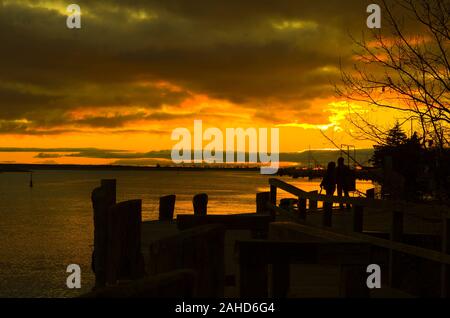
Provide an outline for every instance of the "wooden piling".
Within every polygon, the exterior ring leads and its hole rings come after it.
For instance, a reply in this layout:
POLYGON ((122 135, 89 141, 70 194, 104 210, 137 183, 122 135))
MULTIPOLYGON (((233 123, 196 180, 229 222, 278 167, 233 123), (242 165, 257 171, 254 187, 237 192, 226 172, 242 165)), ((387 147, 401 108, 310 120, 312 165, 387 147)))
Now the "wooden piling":
POLYGON ((208 195, 204 193, 202 194, 198 194, 194 196, 193 201, 194 215, 207 215, 208 195))
POLYGON ((116 180, 114 179, 102 179, 101 182, 101 186, 104 190, 105 189, 107 195, 113 203, 114 205, 116 202, 116 180))
POLYGON ((95 274, 95 284, 96 288, 105 286, 106 282, 106 274, 107 238, 108 211, 110 206, 113 206, 116 202, 116 180, 101 180, 101 186, 93 190, 91 196, 94 217, 94 250, 92 256, 92 269, 95 274))
POLYGON ((144 258, 141 251, 142 200, 132 200, 116 204, 110 207, 108 211, 107 251, 107 271, 106 276, 108 284, 114 284, 119 280, 135 280, 144 276, 145 270, 144 258))
POLYGON ((256 198, 256 213, 259 214, 270 214, 270 210, 268 205, 270 202, 270 192, 260 192, 262 193, 257 193, 256 198))
POLYGON ((173 220, 175 205, 176 199, 176 195, 170 195, 166 196, 160 197, 159 202, 159 220, 162 221, 171 221, 173 220))

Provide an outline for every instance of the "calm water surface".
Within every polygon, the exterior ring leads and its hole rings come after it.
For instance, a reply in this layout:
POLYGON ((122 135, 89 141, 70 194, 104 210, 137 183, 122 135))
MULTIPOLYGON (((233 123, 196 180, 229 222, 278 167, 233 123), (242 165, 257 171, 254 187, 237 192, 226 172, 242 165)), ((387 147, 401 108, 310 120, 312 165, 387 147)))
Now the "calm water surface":
MULTIPOLYGON (((255 212, 255 192, 268 190, 268 176, 262 176, 258 172, 220 171, 187 172, 183 171, 39 171, 34 173, 34 188, 29 188, 29 175, 24 173, 0 173, 0 297, 73 297, 90 290, 94 279, 90 269, 93 235, 92 212, 90 198, 91 191, 98 186, 101 179, 117 178, 117 199, 120 201, 132 199, 143 199, 143 220, 155 220, 158 216, 158 202, 160 195, 177 194, 176 209, 175 213, 192 213, 192 196, 197 193, 206 192, 209 196, 208 214, 227 214, 255 212), (82 290, 70 290, 66 288, 66 266, 73 263, 81 265, 82 274, 82 290)), ((319 182, 300 179, 281 178, 307 191, 317 190, 319 182)), ((358 188, 362 190, 372 187, 371 183, 359 183, 358 188)), ((280 197, 286 196, 281 192, 280 197)))

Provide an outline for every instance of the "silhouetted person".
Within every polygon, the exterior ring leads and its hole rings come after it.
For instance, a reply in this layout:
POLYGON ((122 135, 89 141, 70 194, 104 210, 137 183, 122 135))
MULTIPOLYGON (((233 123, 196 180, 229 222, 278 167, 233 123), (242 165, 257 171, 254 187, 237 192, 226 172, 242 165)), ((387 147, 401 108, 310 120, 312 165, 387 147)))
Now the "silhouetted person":
MULTIPOLYGON (((345 161, 343 157, 338 158, 338 165, 336 171, 336 175, 337 193, 338 197, 342 197, 343 193, 345 197, 349 197, 350 181, 351 176, 351 172, 349 168, 345 165, 345 161)), ((344 208, 344 204, 340 204, 340 208, 342 209, 344 208)), ((350 209, 350 204, 347 204, 347 209, 350 209)))
POLYGON ((328 165, 327 170, 323 179, 320 185, 321 188, 325 189, 326 193, 326 195, 328 195, 332 196, 334 193, 336 189, 336 166, 335 162, 330 162, 328 165))

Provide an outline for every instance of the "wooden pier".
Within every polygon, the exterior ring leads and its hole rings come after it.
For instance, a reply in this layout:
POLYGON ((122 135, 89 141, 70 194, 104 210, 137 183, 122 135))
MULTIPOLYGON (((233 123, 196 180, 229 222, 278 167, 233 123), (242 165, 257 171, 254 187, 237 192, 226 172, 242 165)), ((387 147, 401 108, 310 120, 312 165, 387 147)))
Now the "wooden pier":
POLYGON ((160 221, 141 222, 140 200, 133 200, 117 204, 115 200, 115 181, 103 181, 93 194, 95 233, 93 263, 96 275, 96 290, 87 297, 157 297, 155 290, 165 290, 161 295, 176 297, 187 295, 195 297, 394 297, 450 297, 450 228, 448 207, 411 204, 407 202, 357 198, 344 198, 321 195, 316 192, 307 192, 277 179, 269 179, 270 192, 257 193, 255 213, 236 215, 207 215, 207 194, 196 195, 193 199, 193 214, 179 215, 173 220, 176 196, 172 195, 160 198, 160 221), (382 289, 372 291, 366 286, 367 268, 369 264, 378 264, 382 271, 382 289), (340 204, 351 204, 351 210, 335 209, 340 204), (277 195, 282 191, 292 198, 279 200, 277 195))

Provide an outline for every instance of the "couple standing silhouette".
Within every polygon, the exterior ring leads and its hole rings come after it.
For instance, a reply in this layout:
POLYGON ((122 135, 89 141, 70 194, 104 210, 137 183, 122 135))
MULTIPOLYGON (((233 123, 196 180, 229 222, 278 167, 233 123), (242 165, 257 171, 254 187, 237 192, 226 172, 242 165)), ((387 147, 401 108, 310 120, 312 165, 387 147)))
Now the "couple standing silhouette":
MULTIPOLYGON (((345 161, 343 157, 339 157, 337 167, 335 162, 329 162, 325 175, 320 185, 321 189, 325 189, 326 195, 333 196, 337 187, 337 195, 340 197, 344 196, 349 198, 349 192, 351 187, 351 183, 350 179, 352 174, 349 168, 345 165, 345 161)), ((343 209, 344 205, 340 203, 340 208, 343 209)), ((347 204, 347 208, 350 209, 350 204, 347 204)))

